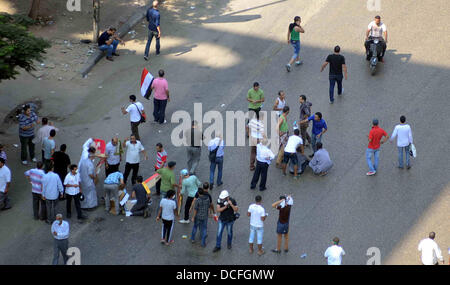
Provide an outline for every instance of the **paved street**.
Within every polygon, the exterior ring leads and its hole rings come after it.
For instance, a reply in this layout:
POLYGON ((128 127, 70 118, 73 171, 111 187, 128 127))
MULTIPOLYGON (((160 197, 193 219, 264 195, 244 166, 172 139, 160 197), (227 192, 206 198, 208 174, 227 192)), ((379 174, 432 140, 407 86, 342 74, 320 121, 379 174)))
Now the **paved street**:
MULTIPOLYGON (((450 137, 448 129, 450 61, 448 19, 450 12, 447 0, 425 0, 406 5, 401 1, 381 0, 381 11, 368 11, 365 0, 301 0, 195 0, 195 10, 181 0, 167 1, 161 9, 161 56, 155 57, 153 43, 149 63, 143 60, 147 28, 136 26, 137 38, 128 40, 125 49, 136 49, 138 54, 119 56, 114 63, 103 60, 95 66, 88 79, 78 78, 53 90, 62 97, 45 102, 49 87, 29 75, 20 76, 24 98, 44 98, 42 113, 65 118, 58 125, 57 144, 66 143, 72 162, 78 162, 83 142, 90 137, 101 137, 108 140, 118 132, 121 138, 129 136, 129 119, 120 113, 120 107, 126 105, 130 94, 139 95, 139 80, 142 69, 146 66, 155 76, 160 68, 165 70, 172 98, 166 110, 167 121, 176 110, 185 110, 192 114, 194 101, 203 103, 203 111, 218 110, 222 112, 247 109, 246 94, 254 81, 259 81, 267 99, 262 110, 270 110, 279 90, 285 90, 291 111, 288 118, 289 126, 299 118, 298 96, 304 93, 312 104, 312 112, 321 111, 329 127, 322 141, 335 165, 327 176, 319 177, 308 171, 297 180, 284 176, 274 164, 270 166, 266 191, 262 193, 263 205, 270 215, 265 222, 264 244, 266 255, 248 254, 249 220, 245 213, 259 191, 249 190, 252 173, 248 169, 250 151, 248 147, 230 147, 225 149, 223 186, 212 191, 213 200, 217 198, 221 190, 227 189, 240 207, 241 218, 235 222, 233 247, 213 254, 217 224, 211 219, 208 225, 208 242, 206 250, 180 237, 191 233, 192 225, 176 224, 174 230, 175 242, 170 248, 159 244, 161 224, 155 221, 158 199, 155 195, 151 218, 112 216, 105 213, 102 205, 92 212, 86 222, 79 224, 72 217, 70 245, 81 249, 82 264, 299 264, 326 264, 323 254, 334 236, 338 236, 345 251, 344 264, 366 264, 368 247, 379 247, 383 264, 420 264, 417 243, 431 231, 436 231, 436 239, 448 263, 447 249, 450 245, 450 211, 449 154, 447 147, 450 137), (368 177, 365 152, 372 119, 376 117, 389 136, 403 114, 411 126, 418 155, 409 171, 397 169, 397 150, 395 142, 382 145, 379 170, 376 176, 368 177), (379 13, 390 32, 385 60, 375 76, 371 76, 364 55, 364 34, 368 24, 379 13), (350 78, 344 82, 345 94, 330 106, 328 95, 328 69, 320 74, 320 66, 337 43, 346 59, 350 78), (275 246, 278 212, 269 207, 280 195, 292 193, 294 200, 290 224, 290 252, 277 255, 269 251, 275 246), (287 73, 284 67, 292 54, 292 48, 285 40, 288 25, 296 15, 301 15, 303 28, 301 56, 304 64, 287 73)), ((11 149, 8 158, 13 177, 10 193, 13 209, 0 213, 0 264, 51 264, 53 242, 48 224, 32 220, 30 187, 22 173, 29 168, 20 165, 20 151, 11 149)), ((186 166, 186 149, 171 146, 170 135, 176 124, 157 125, 149 122, 139 128, 142 141, 151 159, 141 163, 140 173, 146 177, 152 175, 155 157, 154 146, 159 141, 165 146, 169 159, 177 162, 176 173, 186 166)), ((205 146, 197 175, 202 182, 209 180, 209 163, 205 146)), ((17 81, 5 81, 0 84, 0 98, 2 102, 19 87, 17 81)), ((2 134, 7 142, 18 143, 17 126, 13 126, 2 134)), ((141 99, 149 116, 153 110, 153 102, 141 99)), ((96 189, 100 196, 103 192, 100 182, 96 189)), ((65 203, 57 206, 65 215, 65 203)))

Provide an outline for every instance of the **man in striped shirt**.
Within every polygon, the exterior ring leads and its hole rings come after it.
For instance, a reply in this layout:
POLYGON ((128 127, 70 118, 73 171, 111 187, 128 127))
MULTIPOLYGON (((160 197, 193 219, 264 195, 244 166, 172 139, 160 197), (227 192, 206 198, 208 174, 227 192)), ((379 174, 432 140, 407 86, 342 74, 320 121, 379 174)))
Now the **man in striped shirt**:
POLYGON ((248 125, 249 126, 250 134, 250 145, 251 149, 250 160, 250 169, 251 171, 255 170, 256 153, 257 145, 264 136, 264 122, 263 124, 264 113, 262 112, 259 113, 259 119, 255 112, 253 112, 254 116, 250 121, 248 125))
POLYGON ((46 220, 46 207, 45 202, 42 198, 42 183, 45 172, 42 170, 43 166, 43 162, 37 161, 36 168, 25 171, 25 175, 31 184, 32 186, 32 193, 33 209, 34 219, 36 220, 40 219, 41 220, 46 220))
MULTIPOLYGON (((167 161, 167 154, 163 147, 164 146, 160 143, 157 143, 156 146, 157 154, 155 168, 155 172, 159 169, 163 168, 165 165, 167 161)), ((159 180, 156 184, 156 191, 157 195, 160 195, 161 180, 159 180)))
POLYGON ((31 109, 30 105, 25 105, 23 108, 23 113, 19 115, 19 135, 21 146, 21 158, 22 164, 27 165, 27 146, 29 152, 30 158, 33 162, 37 162, 35 155, 35 146, 33 142, 34 136, 35 135, 34 128, 35 124, 39 124, 40 123, 37 116, 31 109))

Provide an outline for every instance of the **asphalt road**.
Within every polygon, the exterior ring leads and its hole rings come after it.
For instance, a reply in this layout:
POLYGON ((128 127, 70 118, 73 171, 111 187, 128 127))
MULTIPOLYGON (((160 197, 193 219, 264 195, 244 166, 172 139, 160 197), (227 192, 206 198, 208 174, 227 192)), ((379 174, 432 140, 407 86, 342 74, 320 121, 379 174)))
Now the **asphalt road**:
MULTIPOLYGON (((450 138, 447 128, 450 121, 446 114, 450 108, 448 101, 450 69, 448 28, 446 24, 449 13, 447 1, 421 1, 406 5, 398 1, 381 0, 381 11, 368 11, 365 1, 297 1, 230 1, 196 1, 195 9, 182 5, 163 10, 162 23, 167 42, 162 38, 162 56, 155 58, 153 52, 149 63, 143 61, 144 28, 136 28, 140 37, 131 43, 141 48, 136 56, 121 56, 112 64, 103 60, 96 66, 91 80, 106 78, 98 82, 102 89, 91 88, 88 99, 78 103, 76 111, 63 124, 62 141, 67 142, 72 159, 77 162, 83 141, 90 136, 109 138, 116 133, 127 137, 129 130, 128 120, 120 115, 119 107, 126 104, 127 95, 139 90, 137 80, 144 65, 154 73, 160 68, 165 69, 173 99, 166 112, 169 118, 177 109, 193 113, 193 102, 201 102, 204 110, 234 111, 247 109, 245 94, 255 80, 259 82, 267 97, 263 110, 270 110, 279 89, 285 90, 290 108, 289 125, 299 117, 298 95, 305 94, 313 104, 312 112, 322 111, 329 128, 323 139, 324 147, 328 150, 335 165, 326 177, 317 177, 308 172, 297 181, 283 175, 272 165, 269 170, 268 190, 262 193, 263 205, 270 214, 265 223, 264 242, 266 253, 263 257, 248 254, 249 221, 245 214, 256 193, 249 189, 252 172, 248 171, 249 151, 248 147, 230 147, 225 150, 224 185, 211 193, 216 199, 220 190, 227 189, 237 201, 242 217, 235 223, 233 249, 212 254, 217 226, 212 219, 208 226, 208 244, 205 250, 182 239, 182 235, 190 235, 191 225, 175 224, 175 244, 169 248, 159 244, 160 224, 155 222, 156 210, 153 206, 151 219, 116 217, 105 214, 102 207, 89 214, 89 221, 79 225, 73 219, 70 244, 80 248, 84 264, 324 264, 323 253, 334 236, 339 236, 346 253, 343 264, 366 264, 368 247, 379 247, 383 263, 393 254, 421 218, 444 194, 448 185, 449 157, 446 147, 450 138), (397 151, 395 143, 382 145, 379 171, 375 177, 366 177, 365 151, 371 120, 376 117, 380 120, 380 126, 390 134, 401 115, 405 115, 412 129, 419 157, 413 161, 411 170, 397 169, 397 151), (375 14, 380 14, 390 33, 385 61, 375 76, 371 76, 363 56, 363 42, 365 29, 375 14), (345 94, 332 105, 328 104, 328 74, 319 72, 320 66, 336 44, 340 45, 349 69, 349 79, 344 82, 345 94), (290 221, 290 253, 277 256, 270 252, 276 241, 275 233, 277 213, 269 207, 283 193, 292 193, 295 201, 290 221), (295 15, 301 15, 306 32, 302 37, 303 65, 287 73, 284 68, 293 50, 285 42, 287 25, 295 15), (299 258, 304 252, 308 256, 304 259, 299 258)), ((52 240, 48 226, 31 220, 31 196, 22 175, 26 168, 15 164, 12 168, 15 180, 11 193, 14 209, 0 214, 0 252, 0 264, 50 264, 52 255, 52 240)), ((140 131, 143 143, 151 153, 151 160, 143 163, 141 169, 145 177, 153 172, 153 147, 158 141, 164 144, 171 160, 177 160, 177 172, 186 165, 185 148, 170 146, 170 134, 176 123, 159 126, 147 122, 140 131)), ((449 212, 447 208, 436 214, 444 231, 438 232, 438 240, 450 242, 449 212)), ((209 178, 209 165, 204 147, 198 175, 201 182, 209 178)), ((406 259, 396 262, 418 264, 417 253, 406 253, 406 259)), ((153 108, 151 102, 144 102, 148 114, 153 108)), ((415 245, 407 251, 417 250, 415 245)))

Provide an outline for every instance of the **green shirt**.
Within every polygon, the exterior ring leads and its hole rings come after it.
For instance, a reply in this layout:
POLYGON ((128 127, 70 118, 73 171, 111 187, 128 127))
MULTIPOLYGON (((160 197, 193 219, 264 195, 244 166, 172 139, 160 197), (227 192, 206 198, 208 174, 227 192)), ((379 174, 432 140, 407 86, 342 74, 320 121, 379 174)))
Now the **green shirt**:
POLYGON ((192 175, 182 181, 182 187, 181 194, 183 195, 187 194, 190 197, 195 197, 196 193, 197 193, 198 189, 202 184, 201 183, 195 175, 192 175))
POLYGON ((282 115, 279 117, 283 119, 283 123, 282 121, 280 128, 280 131, 283 132, 283 133, 288 131, 289 130, 286 118, 285 119, 284 115, 282 115))
POLYGON ((292 24, 290 24, 290 29, 292 26, 292 29, 290 33, 290 36, 291 40, 296 40, 296 41, 300 40, 300 33, 296 31, 295 30, 296 25, 292 24))
MULTIPOLYGON (((255 100, 260 100, 264 99, 264 92, 260 89, 257 90, 259 91, 255 91, 254 88, 251 88, 248 92, 247 97, 248 99, 255 100)), ((250 109, 257 109, 261 107, 262 106, 262 102, 257 103, 253 103, 249 102, 248 107, 250 109)))
POLYGON ((162 192, 166 192, 170 190, 174 190, 173 187, 174 184, 176 184, 175 181, 175 176, 174 172, 166 167, 159 169, 156 172, 161 175, 161 184, 160 189, 162 192))

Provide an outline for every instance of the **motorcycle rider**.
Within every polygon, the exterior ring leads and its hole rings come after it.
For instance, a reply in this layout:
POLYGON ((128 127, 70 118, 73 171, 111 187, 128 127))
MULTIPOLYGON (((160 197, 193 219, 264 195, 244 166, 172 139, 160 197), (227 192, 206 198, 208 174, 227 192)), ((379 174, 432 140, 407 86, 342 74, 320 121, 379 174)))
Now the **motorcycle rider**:
POLYGON ((379 42, 377 46, 377 50, 379 50, 380 45, 382 49, 382 53, 380 57, 380 61, 383 62, 383 58, 386 50, 386 45, 388 41, 387 29, 385 24, 381 22, 381 16, 377 15, 374 20, 368 25, 368 29, 366 32, 365 44, 366 52, 366 60, 370 60, 369 54, 370 44, 374 38, 379 40, 379 42))

